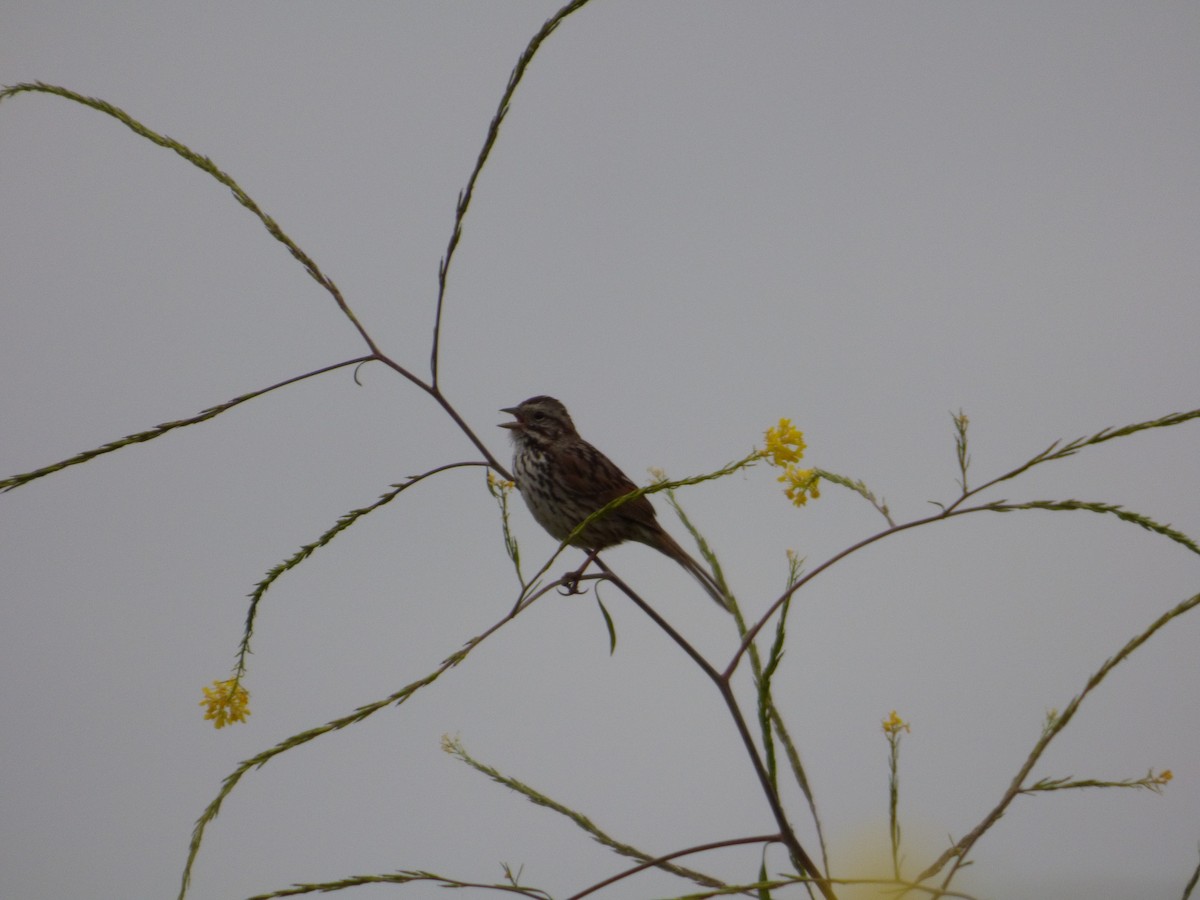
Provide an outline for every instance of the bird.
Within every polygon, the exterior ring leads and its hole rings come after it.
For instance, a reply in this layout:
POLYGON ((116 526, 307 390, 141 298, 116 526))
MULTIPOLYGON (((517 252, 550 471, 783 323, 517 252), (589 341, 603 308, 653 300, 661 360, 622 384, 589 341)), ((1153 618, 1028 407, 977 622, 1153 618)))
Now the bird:
MULTIPOLYGON (((551 396, 539 395, 500 411, 514 416, 514 421, 501 423, 499 427, 510 429, 514 447, 512 472, 518 489, 535 520, 556 540, 564 542, 583 520, 612 501, 638 488, 607 456, 580 436, 564 404, 551 396)), ((631 499, 588 525, 570 544, 589 553, 583 567, 575 575, 577 579, 598 552, 626 541, 640 542, 673 559, 693 576, 723 609, 729 609, 725 595, 715 578, 677 543, 658 523, 654 507, 644 494, 631 499)))

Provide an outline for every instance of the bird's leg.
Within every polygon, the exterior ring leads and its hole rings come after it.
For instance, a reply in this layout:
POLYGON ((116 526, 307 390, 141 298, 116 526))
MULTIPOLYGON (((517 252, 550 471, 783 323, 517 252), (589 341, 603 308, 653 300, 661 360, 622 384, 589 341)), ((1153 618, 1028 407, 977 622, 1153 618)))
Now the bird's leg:
POLYGON ((566 573, 562 579, 562 590, 559 592, 564 596, 582 593, 579 587, 579 582, 588 567, 596 557, 599 551, 597 550, 589 550, 582 565, 576 570, 566 573))

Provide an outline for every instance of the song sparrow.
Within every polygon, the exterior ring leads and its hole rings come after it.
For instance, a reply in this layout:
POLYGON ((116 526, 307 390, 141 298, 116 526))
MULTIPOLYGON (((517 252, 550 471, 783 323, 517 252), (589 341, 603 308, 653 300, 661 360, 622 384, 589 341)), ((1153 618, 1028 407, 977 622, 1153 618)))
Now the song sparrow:
MULTIPOLYGON (((581 521, 613 500, 634 491, 637 487, 609 458, 579 436, 564 405, 553 397, 535 396, 514 407, 500 410, 516 418, 499 426, 511 430, 514 446, 513 468, 516 484, 534 518, 555 539, 563 541, 581 521)), ((697 579, 712 598, 725 609, 726 601, 714 578, 679 545, 657 522, 655 510, 647 497, 638 496, 588 525, 571 544, 589 551, 588 564, 597 552, 629 540, 645 543, 673 559, 697 579)))

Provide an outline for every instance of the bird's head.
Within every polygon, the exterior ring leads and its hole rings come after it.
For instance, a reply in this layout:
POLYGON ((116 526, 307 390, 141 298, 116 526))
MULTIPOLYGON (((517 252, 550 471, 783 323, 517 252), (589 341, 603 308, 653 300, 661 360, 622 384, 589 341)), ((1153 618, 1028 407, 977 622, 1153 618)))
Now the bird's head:
POLYGON ((512 429, 514 441, 523 440, 538 444, 548 444, 576 434, 574 426, 568 411, 562 403, 553 397, 539 395, 526 400, 516 406, 499 410, 514 416, 515 421, 502 423, 499 427, 512 429))

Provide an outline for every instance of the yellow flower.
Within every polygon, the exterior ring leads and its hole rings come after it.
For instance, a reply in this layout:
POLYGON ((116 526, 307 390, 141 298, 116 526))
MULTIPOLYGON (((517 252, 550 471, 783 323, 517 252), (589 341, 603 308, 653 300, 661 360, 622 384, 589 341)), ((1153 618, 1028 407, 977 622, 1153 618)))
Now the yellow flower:
POLYGON ((249 696, 248 691, 240 685, 236 678, 223 681, 215 680, 212 687, 203 687, 204 698, 199 705, 206 708, 204 719, 214 721, 215 728, 219 729, 230 723, 243 722, 250 713, 247 705, 249 696))
POLYGON ((886 734, 891 735, 896 735, 902 730, 906 732, 911 732, 910 725, 899 717, 896 711, 892 710, 889 717, 883 721, 882 726, 886 734))
POLYGON ((799 461, 803 456, 806 446, 802 433, 794 427, 789 419, 783 417, 779 422, 778 426, 767 429, 765 433, 765 441, 766 445, 763 455, 771 457, 771 464, 778 466, 784 466, 799 461))
POLYGON ((793 466, 789 465, 777 480, 786 484, 785 493, 789 500, 798 507, 806 504, 810 498, 817 500, 820 496, 819 487, 820 477, 814 469, 799 469, 793 466))
POLYGON ((515 486, 514 482, 505 480, 499 478, 489 469, 487 472, 487 480, 490 488, 506 491, 513 489, 515 486))
POLYGON ((1165 784, 1173 779, 1173 774, 1172 770, 1168 769, 1164 770, 1159 774, 1158 779, 1160 782, 1165 784))

